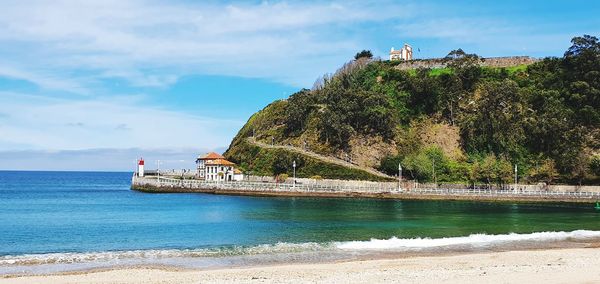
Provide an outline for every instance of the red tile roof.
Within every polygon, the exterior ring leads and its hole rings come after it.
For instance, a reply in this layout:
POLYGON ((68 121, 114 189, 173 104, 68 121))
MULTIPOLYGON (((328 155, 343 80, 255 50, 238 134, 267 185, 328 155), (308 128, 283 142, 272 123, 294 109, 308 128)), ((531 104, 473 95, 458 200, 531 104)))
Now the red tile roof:
POLYGON ((216 165, 229 166, 233 166, 236 164, 234 163, 224 159, 215 159, 213 160, 207 160, 205 164, 206 165, 216 165))
POLYGON ((214 152, 210 152, 203 156, 198 158, 198 160, 213 160, 220 159, 224 159, 226 158, 219 154, 214 152))

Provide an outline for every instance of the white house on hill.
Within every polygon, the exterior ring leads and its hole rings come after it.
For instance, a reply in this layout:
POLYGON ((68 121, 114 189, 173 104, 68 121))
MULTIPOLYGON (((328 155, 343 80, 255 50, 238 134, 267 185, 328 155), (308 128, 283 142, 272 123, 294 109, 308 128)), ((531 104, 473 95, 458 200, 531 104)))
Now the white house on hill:
POLYGON ((399 50, 394 50, 394 47, 392 47, 389 56, 390 54, 390 61, 397 60, 412 60, 413 58, 413 51, 411 46, 407 44, 404 44, 404 47, 399 50))

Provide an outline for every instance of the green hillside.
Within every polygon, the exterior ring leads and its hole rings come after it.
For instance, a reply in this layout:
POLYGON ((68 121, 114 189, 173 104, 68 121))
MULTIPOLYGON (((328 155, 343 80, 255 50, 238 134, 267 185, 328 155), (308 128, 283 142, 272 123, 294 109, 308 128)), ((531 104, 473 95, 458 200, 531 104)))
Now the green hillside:
MULTIPOLYGON (((345 161, 366 169, 375 168, 390 175, 397 174, 398 162, 403 165, 405 178, 424 181, 479 183, 511 183, 514 167, 517 163, 520 178, 527 182, 555 182, 598 184, 600 179, 600 44, 596 36, 573 37, 572 45, 561 58, 546 58, 532 65, 503 68, 480 67, 478 55, 454 51, 445 58, 448 67, 441 69, 397 70, 396 63, 361 57, 346 64, 335 73, 321 77, 311 90, 303 89, 284 100, 274 102, 252 116, 235 137, 225 155, 248 171, 262 175, 291 174, 291 159, 311 160, 298 152, 283 153, 248 143, 248 137, 265 144, 284 145, 345 161)), ((319 175, 326 178, 379 179, 356 169, 340 170, 338 166, 321 162, 320 166, 304 165, 298 167, 298 176, 319 175)))

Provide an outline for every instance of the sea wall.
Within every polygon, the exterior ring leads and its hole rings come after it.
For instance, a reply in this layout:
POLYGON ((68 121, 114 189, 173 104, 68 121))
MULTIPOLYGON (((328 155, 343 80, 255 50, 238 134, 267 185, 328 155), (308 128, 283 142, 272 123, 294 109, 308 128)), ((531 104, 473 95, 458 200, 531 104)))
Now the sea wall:
MULTIPOLYGON (((535 184, 506 184, 501 186, 480 184, 472 186, 472 185, 467 188, 476 189, 503 190, 534 191, 561 192, 593 192, 600 193, 600 186, 558 185, 547 185, 543 183, 535 184)), ((366 187, 379 188, 398 187, 398 182, 381 182, 367 181, 322 179, 318 180, 307 178, 296 178, 296 183, 311 185, 316 184, 328 186, 332 186, 355 187, 359 188, 366 187)), ((442 183, 438 184, 428 183, 420 183, 410 180, 403 180, 402 187, 406 189, 433 188, 464 189, 468 187, 464 184, 452 184, 442 183)), ((277 182, 274 177, 265 176, 246 176, 244 180, 252 182, 273 183, 277 182)), ((288 177, 288 179, 279 183, 293 184, 293 177, 288 177)))
MULTIPOLYGON (((539 59, 534 58, 527 56, 512 56, 510 57, 496 57, 484 58, 480 64, 480 66, 485 67, 507 67, 523 65, 528 65, 539 61, 539 59)), ((395 68, 399 70, 404 70, 424 68, 434 69, 438 68, 442 68, 446 67, 448 61, 442 58, 435 58, 433 59, 418 59, 407 61, 398 61, 398 64, 395 68)))
POLYGON ((600 193, 578 191, 573 192, 528 191, 514 189, 506 190, 472 189, 432 188, 408 188, 400 187, 396 184, 382 184, 378 186, 334 186, 318 184, 297 184, 241 181, 243 182, 211 182, 195 180, 175 179, 148 177, 141 178, 132 177, 132 189, 144 192, 155 193, 166 193, 191 192, 230 195, 270 196, 307 197, 347 197, 370 198, 403 199, 430 200, 462 200, 485 201, 534 202, 552 202, 593 203, 600 198, 600 193))

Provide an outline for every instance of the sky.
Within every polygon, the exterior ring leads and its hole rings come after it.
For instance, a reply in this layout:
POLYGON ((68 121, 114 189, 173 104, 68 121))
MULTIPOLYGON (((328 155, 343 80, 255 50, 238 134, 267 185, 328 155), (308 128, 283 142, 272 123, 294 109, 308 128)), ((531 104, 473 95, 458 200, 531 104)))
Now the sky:
POLYGON ((450 50, 460 48, 486 57, 524 55, 536 57, 561 56, 570 45, 570 38, 585 34, 600 35, 600 2, 592 1, 338 1, 244 1, 240 2, 198 1, 115 0, 55 1, 2 0, 0 12, 0 170, 132 170, 136 158, 143 156, 149 165, 159 158, 167 168, 192 168, 196 156, 207 151, 223 152, 237 132, 252 114, 276 99, 284 99, 302 88, 310 88, 318 76, 333 72, 362 49, 371 50, 375 56, 386 58, 391 47, 399 48, 406 42, 413 46, 416 58, 444 57, 450 50))

